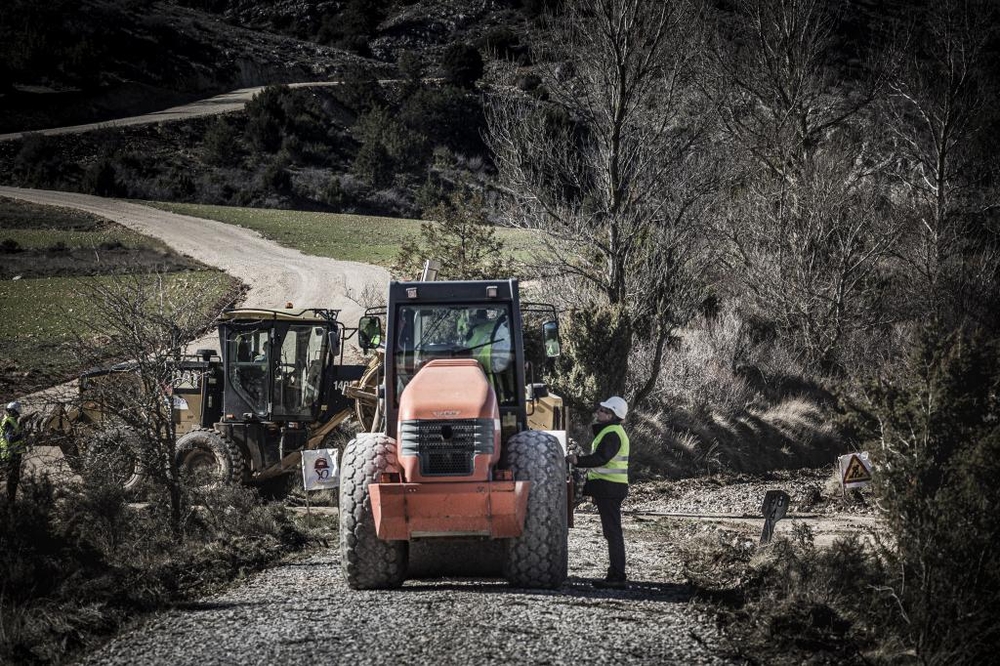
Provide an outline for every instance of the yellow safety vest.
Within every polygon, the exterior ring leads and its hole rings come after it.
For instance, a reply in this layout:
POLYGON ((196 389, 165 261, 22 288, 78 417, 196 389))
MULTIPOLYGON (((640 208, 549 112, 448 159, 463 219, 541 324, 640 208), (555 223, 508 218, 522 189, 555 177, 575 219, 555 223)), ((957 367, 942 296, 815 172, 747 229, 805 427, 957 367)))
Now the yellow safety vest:
POLYGON ((5 415, 0 422, 0 460, 7 460, 11 454, 23 453, 23 446, 21 443, 21 439, 16 437, 20 432, 20 424, 9 415, 5 415), (8 442, 5 433, 9 422, 13 424, 13 431, 16 441, 14 442, 8 442))
POLYGON ((588 472, 588 480, 603 480, 620 483, 628 484, 628 470, 630 446, 629 439, 621 425, 613 424, 605 427, 599 432, 592 444, 592 453, 596 453, 603 438, 609 433, 613 432, 618 435, 620 442, 620 447, 616 455, 603 466, 598 468, 591 468, 588 472))
POLYGON ((492 375, 492 338, 495 325, 492 321, 487 323, 479 325, 474 329, 471 338, 466 342, 466 346, 471 349, 474 357, 483 367, 484 372, 488 375, 492 375))

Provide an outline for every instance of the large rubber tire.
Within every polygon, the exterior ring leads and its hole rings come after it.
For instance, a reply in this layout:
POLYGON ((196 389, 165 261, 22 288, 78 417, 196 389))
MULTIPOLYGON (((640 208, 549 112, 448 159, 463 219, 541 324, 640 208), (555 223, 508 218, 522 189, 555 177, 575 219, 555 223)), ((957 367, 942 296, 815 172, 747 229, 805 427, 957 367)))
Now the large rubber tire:
POLYGON ((245 459, 239 447, 230 439, 213 430, 197 427, 180 438, 176 445, 176 460, 181 478, 192 487, 207 490, 241 482, 245 472, 245 459))
POLYGON ((521 536, 508 541, 504 567, 504 576, 512 586, 527 588, 557 588, 566 580, 568 569, 567 471, 562 448, 557 439, 542 431, 525 431, 515 435, 508 441, 505 452, 506 466, 512 470, 516 480, 530 480, 532 484, 530 489, 524 529, 521 536))
POLYGON ((88 441, 82 457, 84 469, 87 473, 97 474, 119 486, 130 496, 136 494, 143 487, 148 475, 146 467, 143 463, 142 448, 139 433, 132 427, 121 425, 114 425, 95 431, 88 441))
POLYGON ((348 443, 341 460, 340 493, 339 499, 341 560, 344 577, 352 589, 387 589, 401 586, 407 574, 407 543, 400 541, 383 541, 377 537, 368 486, 385 471, 396 470, 396 445, 393 439, 381 433, 362 433, 348 443))

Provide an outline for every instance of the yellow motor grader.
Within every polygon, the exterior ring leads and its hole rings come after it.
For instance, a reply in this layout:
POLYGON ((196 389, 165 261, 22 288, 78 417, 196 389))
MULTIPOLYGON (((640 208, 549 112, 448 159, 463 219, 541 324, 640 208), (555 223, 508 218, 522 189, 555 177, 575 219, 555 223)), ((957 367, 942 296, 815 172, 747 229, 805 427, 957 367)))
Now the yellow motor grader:
MULTIPOLYGON (((243 309, 226 310, 218 320, 220 351, 202 350, 173 364, 171 385, 164 387, 164 405, 170 410, 176 436, 176 458, 181 472, 205 486, 233 483, 262 484, 297 469, 302 449, 326 448, 336 428, 354 415, 361 419, 374 418, 374 388, 363 383, 373 382, 379 358, 373 355, 366 364, 345 364, 343 342, 355 333, 338 320, 338 311, 322 309, 243 309)), ((128 362, 86 372, 80 376, 78 399, 50 414, 42 427, 72 461, 100 457, 100 462, 127 491, 141 487, 146 474, 138 432, 112 403, 114 394, 137 389, 136 364, 128 362)))

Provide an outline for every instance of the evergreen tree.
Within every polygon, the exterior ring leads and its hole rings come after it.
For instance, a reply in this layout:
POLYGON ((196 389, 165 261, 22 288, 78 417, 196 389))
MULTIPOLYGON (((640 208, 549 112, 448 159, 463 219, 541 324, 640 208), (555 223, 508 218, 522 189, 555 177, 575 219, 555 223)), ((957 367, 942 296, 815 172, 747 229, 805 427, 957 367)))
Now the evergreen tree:
POLYGON ((502 240, 497 236, 495 227, 488 221, 482 193, 461 187, 446 200, 431 208, 424 216, 426 220, 421 226, 419 241, 408 241, 403 244, 392 270, 394 274, 405 278, 414 279, 419 276, 425 260, 434 259, 441 262, 440 278, 447 279, 484 279, 510 277, 513 270, 513 259, 506 255, 502 240))

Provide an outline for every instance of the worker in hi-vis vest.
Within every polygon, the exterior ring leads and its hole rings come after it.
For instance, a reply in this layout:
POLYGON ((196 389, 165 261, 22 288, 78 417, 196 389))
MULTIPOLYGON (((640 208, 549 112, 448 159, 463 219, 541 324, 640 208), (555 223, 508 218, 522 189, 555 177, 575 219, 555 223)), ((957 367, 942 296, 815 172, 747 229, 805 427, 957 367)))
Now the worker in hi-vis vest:
POLYGON ((4 415, 0 421, 0 470, 6 478, 6 491, 8 506, 12 509, 15 498, 20 477, 22 455, 25 451, 24 432, 20 424, 21 406, 20 402, 15 400, 6 405, 4 415))
POLYGON ((609 566, 606 578, 594 582, 595 587, 622 589, 627 586, 625 550, 621 514, 621 505, 628 492, 629 440, 621 424, 628 412, 628 405, 622 397, 614 396, 600 403, 594 413, 593 431, 595 436, 590 454, 582 456, 570 455, 566 457, 570 463, 582 468, 588 468, 587 478, 584 488, 584 494, 591 497, 599 512, 603 534, 608 543, 609 566))

